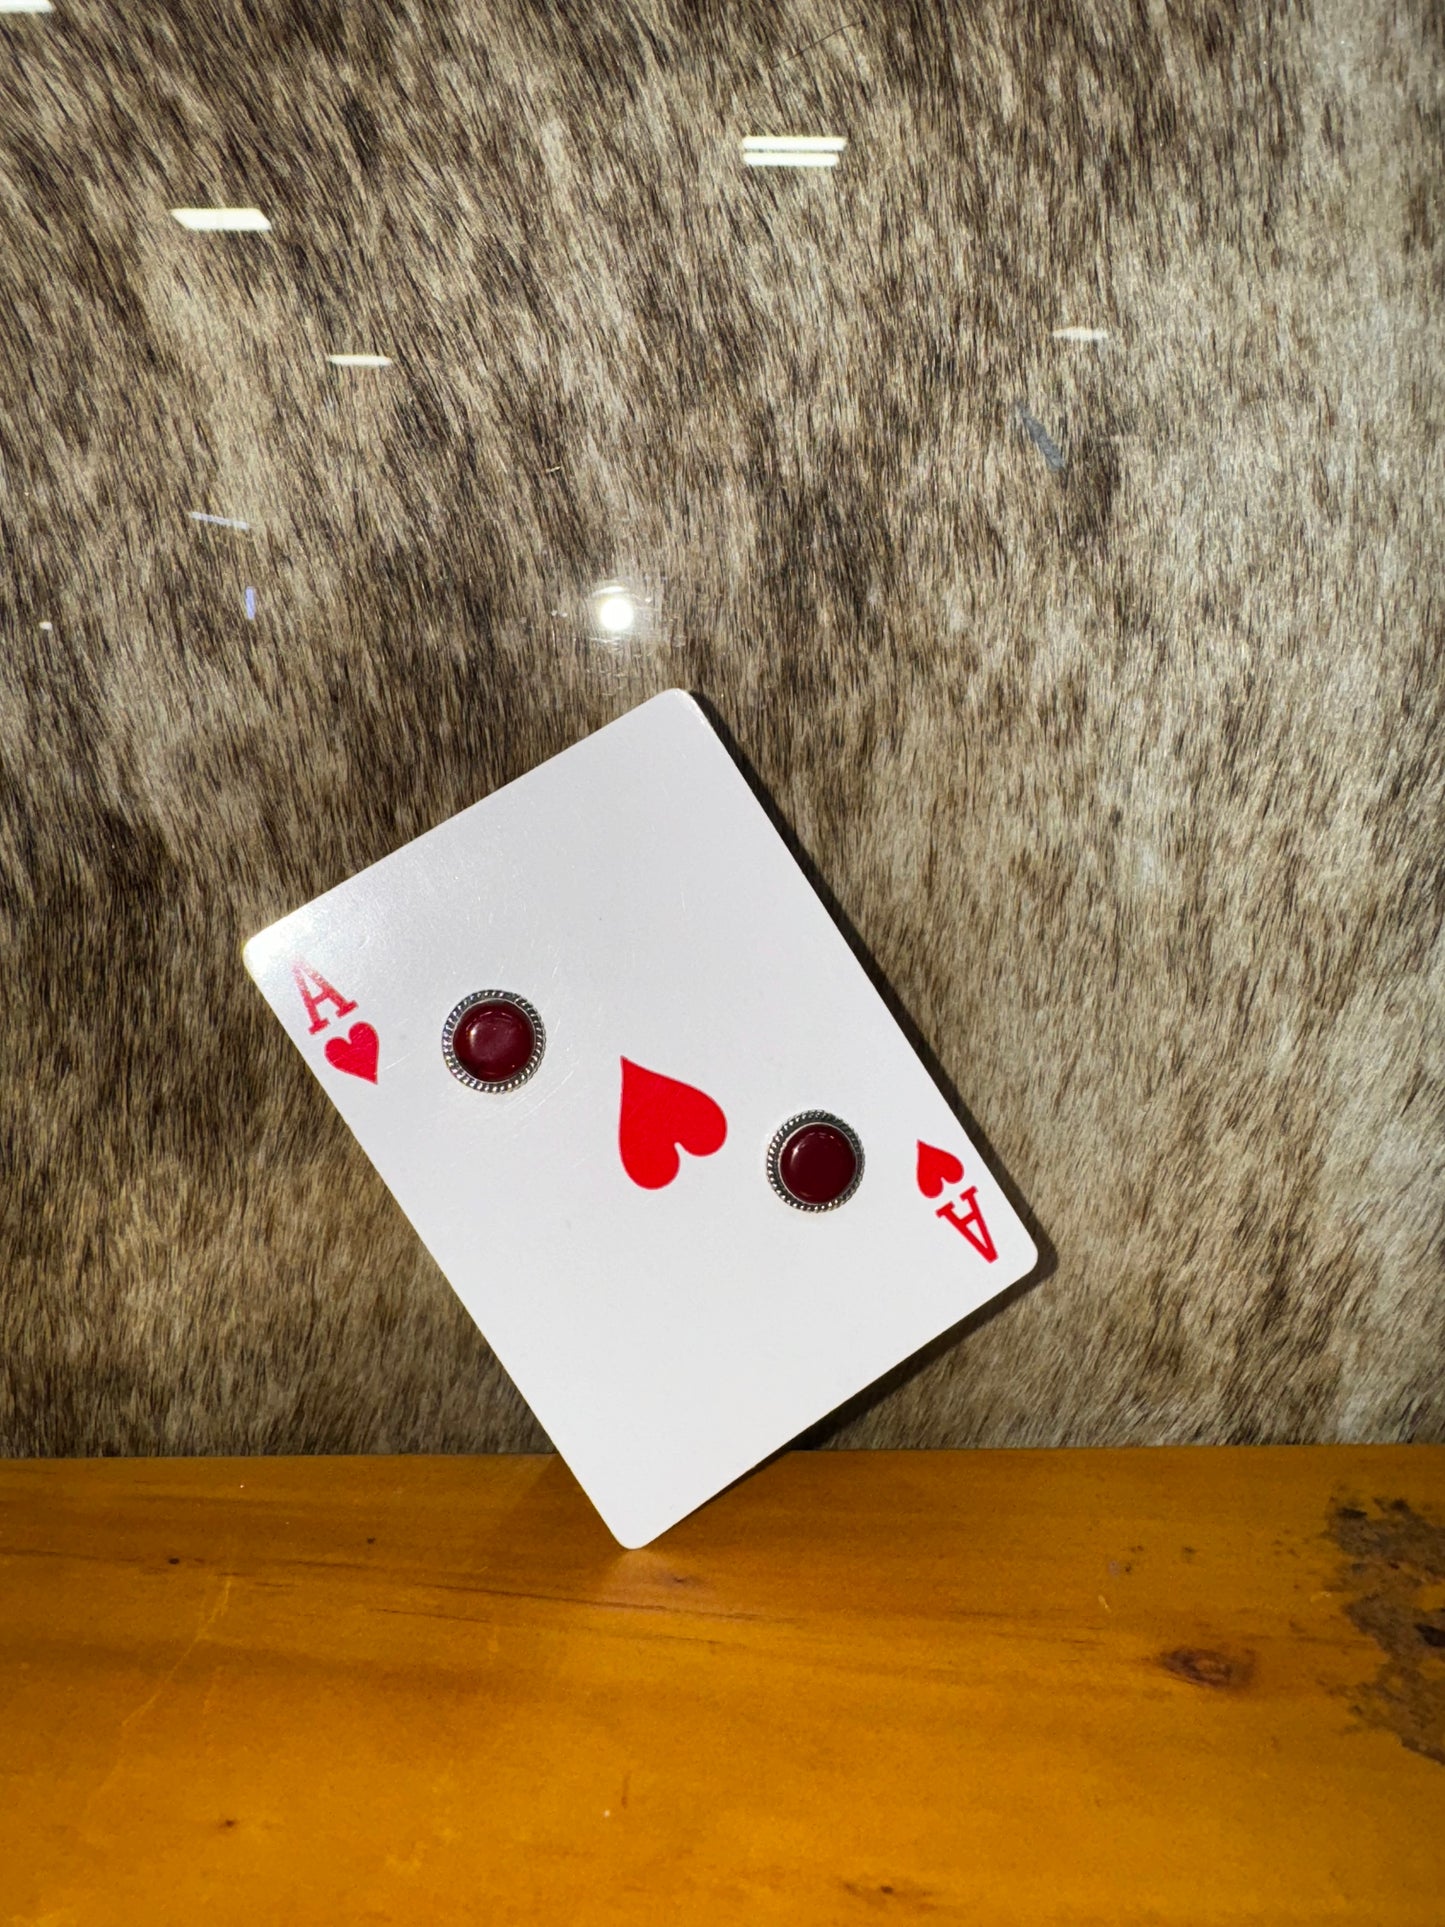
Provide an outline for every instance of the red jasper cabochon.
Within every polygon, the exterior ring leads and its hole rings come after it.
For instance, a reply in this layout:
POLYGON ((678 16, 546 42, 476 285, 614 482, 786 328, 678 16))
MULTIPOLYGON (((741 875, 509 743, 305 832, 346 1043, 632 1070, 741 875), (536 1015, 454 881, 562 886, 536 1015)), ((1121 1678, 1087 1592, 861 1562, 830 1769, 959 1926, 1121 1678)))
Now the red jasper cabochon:
POLYGON ((783 1128, 774 1144, 769 1171, 776 1189, 789 1202, 810 1209, 827 1209, 844 1201, 856 1187, 861 1174, 862 1148, 855 1134, 841 1120, 817 1113, 801 1117, 783 1128))
POLYGON ((449 1016, 443 1043, 453 1069, 464 1079, 488 1088, 505 1088, 528 1077, 540 1059, 543 1037, 540 1019, 526 1000, 504 992, 488 991, 466 1000, 449 1016))

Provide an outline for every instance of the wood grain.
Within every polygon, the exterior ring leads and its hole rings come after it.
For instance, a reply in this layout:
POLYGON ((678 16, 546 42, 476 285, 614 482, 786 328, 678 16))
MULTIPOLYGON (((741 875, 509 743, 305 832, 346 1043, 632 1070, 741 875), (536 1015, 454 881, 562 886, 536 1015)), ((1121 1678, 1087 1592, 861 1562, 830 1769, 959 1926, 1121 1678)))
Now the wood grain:
POLYGON ((1445 1656, 1428 1635, 1445 1605, 1445 1452, 1432 1447, 802 1455, 777 1460, 643 1552, 620 1552, 556 1458, 30 1462, 0 1466, 0 1919, 14 1927, 99 1927, 99 1923, 789 1922, 1202 1923, 1364 1921, 1438 1927, 1445 1884, 1445 1731, 1436 1732, 1445 1656), (1396 1621, 1419 1649, 1386 1651, 1396 1621))

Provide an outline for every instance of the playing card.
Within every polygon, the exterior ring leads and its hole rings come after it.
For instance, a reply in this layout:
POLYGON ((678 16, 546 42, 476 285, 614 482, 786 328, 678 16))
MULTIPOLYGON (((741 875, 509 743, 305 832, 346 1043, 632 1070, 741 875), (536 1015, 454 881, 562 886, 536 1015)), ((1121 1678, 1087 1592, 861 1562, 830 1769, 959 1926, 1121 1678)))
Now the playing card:
POLYGON ((244 961, 273 1009, 617 1539, 641 1546, 1031 1268, 1038 1254, 1028 1234, 695 702, 677 690, 659 696, 345 882, 249 941, 244 961))

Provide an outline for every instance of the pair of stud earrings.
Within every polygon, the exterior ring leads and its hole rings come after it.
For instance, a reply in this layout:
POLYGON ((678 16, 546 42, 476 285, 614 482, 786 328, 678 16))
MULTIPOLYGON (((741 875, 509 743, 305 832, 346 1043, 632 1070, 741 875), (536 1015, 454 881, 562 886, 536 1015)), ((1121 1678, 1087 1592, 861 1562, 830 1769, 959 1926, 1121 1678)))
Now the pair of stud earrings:
MULTIPOLYGON (((489 988, 462 999, 448 1015, 442 1034, 442 1053, 452 1075, 469 1088, 496 1094, 514 1090, 533 1077, 546 1051, 546 1030, 539 1011, 528 1000, 511 991, 489 988)), ((859 1188, 865 1167, 862 1141, 844 1120, 822 1110, 810 1110, 791 1117, 773 1135, 766 1158, 766 1176, 774 1192, 792 1207, 809 1212, 829 1211, 847 1202, 859 1188)))

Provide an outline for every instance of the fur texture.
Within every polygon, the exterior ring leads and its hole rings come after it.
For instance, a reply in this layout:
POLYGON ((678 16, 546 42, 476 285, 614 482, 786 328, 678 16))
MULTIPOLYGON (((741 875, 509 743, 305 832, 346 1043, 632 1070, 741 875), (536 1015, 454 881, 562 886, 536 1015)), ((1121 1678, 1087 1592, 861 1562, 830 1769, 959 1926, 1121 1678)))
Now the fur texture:
POLYGON ((0 448, 6 564, 0 580, 0 909, 4 916, 0 1450, 26 1453, 535 1448, 540 1432, 240 969, 245 936, 656 691, 681 684, 708 698, 968 1105, 1057 1255, 1045 1279, 815 1436, 850 1445, 1445 1438, 1442 1188, 1442 18, 1439 4, 999 0, 736 7, 389 0, 163 0, 139 9, 61 0, 54 15, 0 18, 0 448), (739 137, 776 131, 847 135, 835 173, 746 171, 739 137), (581 598, 615 574, 652 596, 644 635, 621 647, 589 634, 581 598), (270 235, 188 235, 168 208, 257 204, 270 235), (391 353, 381 374, 328 368, 347 349, 391 353))

